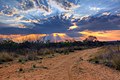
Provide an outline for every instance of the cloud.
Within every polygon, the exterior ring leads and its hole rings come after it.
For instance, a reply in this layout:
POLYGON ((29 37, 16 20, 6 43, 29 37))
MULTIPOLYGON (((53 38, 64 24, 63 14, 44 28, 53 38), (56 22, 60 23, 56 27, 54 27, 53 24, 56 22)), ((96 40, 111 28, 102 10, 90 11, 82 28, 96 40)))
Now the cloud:
POLYGON ((0 26, 0 34, 35 34, 40 33, 40 31, 32 30, 34 29, 25 28, 21 28, 9 27, 3 27, 1 28, 0 26))
POLYGON ((101 14, 107 16, 111 14, 110 12, 105 12, 101 14))
POLYGON ((8 27, 10 25, 8 24, 7 24, 0 22, 0 27, 8 27))
POLYGON ((1 8, 0 11, 0 22, 7 23, 5 24, 15 25, 15 27, 17 27, 16 25, 18 25, 19 28, 19 25, 24 25, 24 23, 26 27, 26 24, 33 26, 32 22, 33 23, 38 23, 38 19, 40 22, 40 18, 41 19, 45 18, 44 19, 57 14, 58 12, 58 14, 64 12, 68 12, 72 14, 72 10, 73 10, 79 7, 79 5, 75 5, 72 3, 66 0, 65 1, 63 0, 41 0, 43 1, 39 0, 35 0, 25 1, 27 0, 17 1, 16 0, 12 2, 10 1, 8 1, 8 3, 4 1, 0 1, 0 2, 2 6, 0 8, 1 8))
POLYGON ((84 19, 83 17, 83 20, 77 23, 78 25, 79 27, 80 25, 80 30, 79 28, 80 31, 87 30, 97 31, 108 30, 120 30, 119 24, 120 26, 119 20, 120 22, 120 17, 116 15, 112 15, 108 16, 110 15, 104 15, 106 16, 94 17, 94 16, 86 18, 84 19))
POLYGON ((78 32, 83 35, 81 38, 83 40, 89 36, 95 36, 99 39, 97 40, 104 41, 109 41, 120 40, 120 33, 119 35, 120 31, 120 30, 114 30, 100 31, 94 31, 84 30, 86 31, 78 32))
POLYGON ((89 9, 93 11, 98 11, 102 9, 98 7, 97 7, 89 7, 89 9))
POLYGON ((68 30, 73 30, 78 28, 79 27, 75 24, 77 23, 73 23, 73 26, 70 26, 68 30))
MULTIPOLYGON (((5 0, 0 0, 0 34, 42 34, 61 33, 65 33, 68 35, 72 37, 80 38, 82 34, 77 33, 81 31, 82 32, 86 30, 98 32, 101 31, 105 31, 120 30, 120 18, 119 14, 120 12, 119 7, 120 7, 119 3, 120 1, 118 0, 74 0, 13 0, 15 1, 8 0, 6 3, 5 0), (76 24, 72 25, 73 22, 76 22, 76 24), (98 16, 96 15, 101 14, 98 16), (65 16, 60 16, 63 15, 65 16)), ((105 39, 107 40, 111 39, 109 38, 110 39, 105 39)), ((112 37, 111 40, 113 40, 112 37)))

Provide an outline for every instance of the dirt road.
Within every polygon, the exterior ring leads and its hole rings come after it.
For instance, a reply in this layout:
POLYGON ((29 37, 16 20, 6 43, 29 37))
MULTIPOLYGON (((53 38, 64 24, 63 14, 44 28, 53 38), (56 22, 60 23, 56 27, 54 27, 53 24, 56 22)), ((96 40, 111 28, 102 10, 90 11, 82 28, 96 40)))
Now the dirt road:
POLYGON ((109 68, 102 65, 94 64, 93 64, 88 61, 87 61, 90 57, 92 55, 96 52, 98 48, 94 48, 96 49, 90 49, 81 51, 77 51, 68 55, 60 55, 56 57, 43 60, 41 64, 39 61, 34 61, 28 62, 24 64, 17 63, 9 64, 0 65, 0 80, 120 80, 120 72, 109 68), (16 71, 20 68, 23 68, 23 72, 16 71), (36 68, 31 68, 34 63, 36 66, 36 68))

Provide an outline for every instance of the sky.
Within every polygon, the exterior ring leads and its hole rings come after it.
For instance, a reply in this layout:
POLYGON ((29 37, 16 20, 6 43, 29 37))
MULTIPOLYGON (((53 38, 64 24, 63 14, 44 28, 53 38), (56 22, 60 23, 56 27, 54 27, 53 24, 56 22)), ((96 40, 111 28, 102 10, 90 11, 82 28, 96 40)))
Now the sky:
POLYGON ((120 0, 0 0, 0 34, 4 36, 5 35, 16 35, 18 36, 15 37, 20 37, 17 35, 21 35, 38 34, 45 34, 60 33, 64 33, 69 36, 75 38, 80 38, 81 40, 90 35, 92 35, 98 37, 99 40, 120 40, 120 0), (115 36, 110 36, 113 35, 115 36))

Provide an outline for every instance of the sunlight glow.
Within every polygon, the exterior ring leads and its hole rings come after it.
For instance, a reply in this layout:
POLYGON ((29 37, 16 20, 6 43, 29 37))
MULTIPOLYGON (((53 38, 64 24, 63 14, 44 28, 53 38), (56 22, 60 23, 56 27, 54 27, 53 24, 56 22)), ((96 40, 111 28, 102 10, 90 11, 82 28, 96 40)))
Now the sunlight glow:
POLYGON ((78 27, 75 22, 74 24, 73 22, 73 26, 70 26, 68 30, 71 30, 79 28, 78 27))
POLYGON ((97 40, 103 41, 107 41, 120 40, 120 33, 119 35, 120 31, 120 30, 115 30, 103 31, 99 31, 93 32, 95 31, 91 31, 85 30, 87 31, 78 32, 83 35, 81 38, 83 40, 89 36, 95 36, 99 39, 97 40))

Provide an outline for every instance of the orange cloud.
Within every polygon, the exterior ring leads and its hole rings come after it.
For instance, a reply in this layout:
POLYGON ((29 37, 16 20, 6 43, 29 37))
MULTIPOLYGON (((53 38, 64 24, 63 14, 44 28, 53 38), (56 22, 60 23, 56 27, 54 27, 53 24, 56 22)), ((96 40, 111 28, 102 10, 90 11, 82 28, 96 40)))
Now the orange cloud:
MULTIPOLYGON (((35 41, 40 40, 41 42, 43 38, 44 39, 45 35, 47 38, 49 37, 53 38, 50 40, 53 42, 61 42, 62 41, 63 42, 67 40, 72 41, 73 41, 73 38, 70 37, 64 33, 54 33, 52 34, 34 34, 22 35, 18 34, 12 35, 0 35, 0 39, 3 40, 5 39, 6 41, 6 39, 11 40, 15 42, 20 43, 26 41, 35 41)), ((48 40, 49 40, 50 39, 48 39, 48 40)))
POLYGON ((107 41, 120 40, 120 30, 116 30, 102 31, 98 31, 94 32, 92 31, 86 30, 78 33, 83 34, 83 36, 81 38, 83 41, 86 37, 91 36, 96 36, 97 37, 99 41, 107 41))
POLYGON ((13 35, 0 35, 0 39, 2 40, 3 39, 7 40, 5 39, 11 40, 15 42, 22 43, 20 42, 29 41, 34 41, 39 40, 43 37, 47 35, 45 34, 33 34, 25 35, 15 34, 13 35))
POLYGON ((15 34, 11 35, 4 35, 0 34, 0 39, 11 39, 23 36, 24 35, 17 34, 19 35, 13 35, 15 34))
POLYGON ((43 37, 47 35, 45 34, 28 34, 30 35, 26 35, 15 38, 11 39, 15 42, 16 42, 20 43, 26 41, 34 41, 39 40, 43 37))

